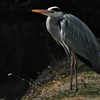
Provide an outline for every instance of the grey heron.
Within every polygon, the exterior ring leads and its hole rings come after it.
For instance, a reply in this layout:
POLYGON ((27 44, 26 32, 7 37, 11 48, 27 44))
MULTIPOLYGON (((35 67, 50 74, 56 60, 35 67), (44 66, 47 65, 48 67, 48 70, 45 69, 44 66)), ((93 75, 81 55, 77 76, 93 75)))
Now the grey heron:
POLYGON ((70 89, 72 89, 72 81, 73 71, 75 71, 76 81, 75 90, 78 90, 77 81, 76 61, 76 55, 84 62, 90 67, 91 67, 98 73, 100 73, 100 45, 97 39, 93 33, 85 23, 83 22, 78 18, 71 14, 67 14, 60 9, 59 7, 55 6, 51 7, 46 10, 42 9, 35 9, 31 11, 33 12, 40 13, 44 15, 48 16, 46 22, 46 26, 48 31, 57 43, 61 45, 63 47, 67 54, 72 54, 71 58, 71 62, 70 69, 71 67, 70 76, 70 89))

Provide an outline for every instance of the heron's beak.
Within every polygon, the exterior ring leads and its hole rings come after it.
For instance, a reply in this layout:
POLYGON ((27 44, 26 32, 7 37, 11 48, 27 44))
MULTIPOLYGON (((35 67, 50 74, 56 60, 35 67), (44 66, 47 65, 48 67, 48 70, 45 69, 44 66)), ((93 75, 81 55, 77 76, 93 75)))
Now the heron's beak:
POLYGON ((48 16, 51 11, 39 9, 35 9, 30 11, 38 13, 40 13, 44 15, 47 15, 48 16))

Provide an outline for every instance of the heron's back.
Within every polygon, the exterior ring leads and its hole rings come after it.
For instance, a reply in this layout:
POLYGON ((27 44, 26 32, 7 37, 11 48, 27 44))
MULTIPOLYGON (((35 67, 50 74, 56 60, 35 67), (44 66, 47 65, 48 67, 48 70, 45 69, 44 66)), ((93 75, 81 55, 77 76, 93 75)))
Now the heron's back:
POLYGON ((100 49, 100 45, 97 40, 93 33, 92 32, 88 27, 86 24, 76 17, 70 14, 66 14, 65 17, 64 21, 62 23, 62 29, 63 33, 62 34, 63 40, 65 43, 66 44, 70 47, 72 51, 79 55, 81 57, 82 57, 88 61, 89 61, 88 65, 90 62, 90 66, 92 66, 95 71, 99 73, 100 73, 100 51, 99 53, 100 49))

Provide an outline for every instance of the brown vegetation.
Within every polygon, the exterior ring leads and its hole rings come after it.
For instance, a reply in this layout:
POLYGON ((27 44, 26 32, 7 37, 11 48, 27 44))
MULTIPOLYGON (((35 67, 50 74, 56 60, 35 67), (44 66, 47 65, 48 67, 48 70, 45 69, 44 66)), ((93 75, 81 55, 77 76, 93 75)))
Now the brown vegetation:
MULTIPOLYGON (((28 94, 24 96, 22 100, 99 100, 100 98, 100 83, 99 78, 100 80, 100 75, 99 75, 93 71, 85 65, 80 61, 78 59, 78 83, 79 89, 78 91, 70 90, 72 91, 67 91, 67 90, 69 87, 69 78, 70 80, 69 71, 69 63, 70 61, 66 59, 62 59, 64 60, 57 62, 59 63, 54 66, 52 66, 44 70, 39 77, 34 83, 31 89, 28 94)), ((73 89, 75 84, 74 80, 74 76, 73 78, 73 89)))

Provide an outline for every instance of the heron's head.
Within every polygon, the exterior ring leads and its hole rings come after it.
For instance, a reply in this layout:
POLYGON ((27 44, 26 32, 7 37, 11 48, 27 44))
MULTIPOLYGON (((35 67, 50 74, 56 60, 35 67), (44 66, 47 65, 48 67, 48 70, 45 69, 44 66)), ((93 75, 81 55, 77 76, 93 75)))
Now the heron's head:
POLYGON ((40 13, 47 16, 58 17, 62 15, 63 13, 61 9, 59 7, 55 6, 53 7, 51 7, 46 10, 44 9, 38 9, 30 10, 33 12, 40 13))

